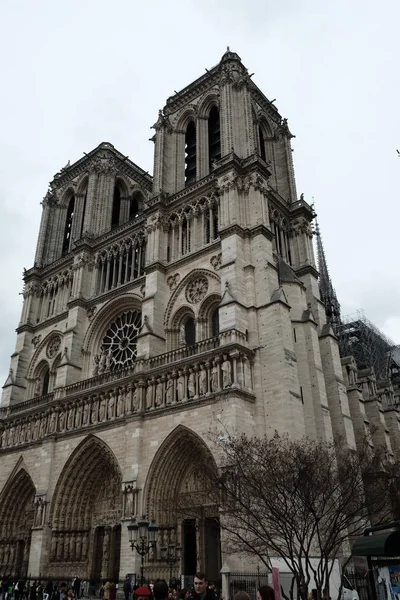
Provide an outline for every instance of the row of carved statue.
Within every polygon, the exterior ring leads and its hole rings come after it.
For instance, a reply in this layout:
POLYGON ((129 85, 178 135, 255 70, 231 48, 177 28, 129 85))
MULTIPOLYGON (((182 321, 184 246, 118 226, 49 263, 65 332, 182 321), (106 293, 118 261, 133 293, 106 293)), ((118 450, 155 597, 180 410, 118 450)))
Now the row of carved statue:
MULTIPOLYGON (((9 539, 0 541, 0 572, 5 573, 10 571, 14 565, 16 560, 17 541, 13 539, 9 539)), ((24 545, 23 558, 23 563, 27 564, 29 556, 29 545, 26 541, 24 545)))
POLYGON ((75 562, 86 560, 88 552, 89 540, 89 534, 86 532, 57 532, 53 531, 51 540, 50 557, 50 561, 64 562, 68 561, 75 562))
POLYGON ((230 388, 244 389, 250 392, 252 387, 251 365, 246 355, 239 354, 233 356, 223 355, 206 362, 192 365, 156 376, 135 378, 134 382, 130 383, 70 401, 66 400, 57 405, 21 418, 8 418, 0 424, 0 448, 6 448, 38 440, 45 436, 93 425, 127 416, 133 413, 149 411, 200 398, 230 388))

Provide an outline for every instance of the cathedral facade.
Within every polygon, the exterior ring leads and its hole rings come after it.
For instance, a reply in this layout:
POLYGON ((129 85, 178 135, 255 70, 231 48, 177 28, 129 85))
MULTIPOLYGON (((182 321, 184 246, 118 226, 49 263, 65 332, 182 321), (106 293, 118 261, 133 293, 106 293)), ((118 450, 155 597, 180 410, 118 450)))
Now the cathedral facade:
MULTIPOLYGON (((205 507, 201 517, 194 519, 172 510, 177 501, 200 492, 204 483, 199 465, 218 461, 206 434, 217 423, 253 435, 289 432, 294 437, 345 438, 350 445, 356 446, 355 421, 364 397, 354 381, 356 367, 349 363, 344 377, 337 343, 320 298, 312 240, 313 210, 302 197, 297 197, 288 124, 252 80, 237 54, 228 49, 218 65, 169 99, 154 126, 154 171, 152 177, 106 142, 56 174, 43 201, 43 211, 33 267, 24 272, 23 309, 0 410, 0 573, 18 575, 122 579, 126 573, 137 572, 139 558, 129 547, 127 525, 134 516, 145 515, 159 526, 157 547, 146 557, 146 575, 168 577, 169 565, 162 559, 161 547, 180 543, 183 557, 173 568, 176 575, 205 569, 210 579, 217 579, 223 561, 235 567, 235 559, 224 554, 214 507, 205 507), (352 415, 347 388, 352 388, 352 415)), ((367 427, 367 419, 360 414, 360 428, 367 427)))

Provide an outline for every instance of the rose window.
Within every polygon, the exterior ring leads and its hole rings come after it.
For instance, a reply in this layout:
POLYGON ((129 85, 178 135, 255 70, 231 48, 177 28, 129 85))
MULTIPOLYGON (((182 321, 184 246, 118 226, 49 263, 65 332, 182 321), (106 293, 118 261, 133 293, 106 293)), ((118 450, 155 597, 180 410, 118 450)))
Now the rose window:
POLYGON ((186 298, 190 303, 194 304, 200 302, 205 296, 208 290, 208 281, 206 277, 201 277, 197 279, 188 284, 186 291, 186 298))
POLYGON ((58 336, 52 338, 49 342, 47 346, 46 353, 48 357, 48 358, 52 359, 56 355, 60 348, 61 344, 61 338, 58 336))
POLYGON ((102 352, 107 356, 110 363, 108 368, 113 369, 118 369, 126 366, 130 366, 134 363, 137 353, 137 338, 141 324, 141 313, 136 311, 130 311, 122 314, 110 325, 102 343, 102 352))

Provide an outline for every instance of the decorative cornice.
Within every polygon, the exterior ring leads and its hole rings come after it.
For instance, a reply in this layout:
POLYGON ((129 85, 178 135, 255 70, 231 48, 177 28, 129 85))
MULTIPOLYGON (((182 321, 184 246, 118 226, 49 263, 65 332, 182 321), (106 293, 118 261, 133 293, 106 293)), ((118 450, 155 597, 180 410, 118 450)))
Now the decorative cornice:
POLYGON ((304 265, 294 270, 297 276, 300 277, 304 275, 310 274, 314 276, 316 278, 318 278, 318 272, 316 268, 314 266, 310 265, 304 265))

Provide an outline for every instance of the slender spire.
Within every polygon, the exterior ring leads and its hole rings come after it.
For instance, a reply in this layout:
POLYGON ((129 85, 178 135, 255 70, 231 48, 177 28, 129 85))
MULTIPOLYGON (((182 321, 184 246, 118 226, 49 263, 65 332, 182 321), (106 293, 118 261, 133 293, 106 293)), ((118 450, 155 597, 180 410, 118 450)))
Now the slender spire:
POLYGON ((315 224, 315 229, 317 249, 317 258, 319 274, 319 284, 321 299, 325 306, 327 322, 331 324, 336 332, 337 327, 341 324, 340 307, 332 282, 330 278, 324 249, 318 222, 316 219, 315 224))

